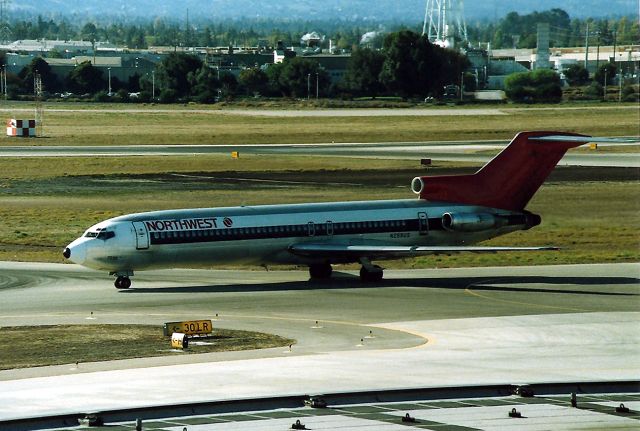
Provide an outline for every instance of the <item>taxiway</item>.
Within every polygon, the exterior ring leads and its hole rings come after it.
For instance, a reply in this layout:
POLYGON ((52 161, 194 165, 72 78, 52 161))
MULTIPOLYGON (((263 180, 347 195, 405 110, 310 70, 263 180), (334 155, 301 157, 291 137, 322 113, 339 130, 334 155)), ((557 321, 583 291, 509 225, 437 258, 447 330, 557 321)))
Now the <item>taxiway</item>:
POLYGON ((170 270, 136 274, 133 290, 116 291, 106 275, 69 265, 0 262, 0 322, 1 326, 67 323, 135 323, 157 324, 178 319, 213 318, 214 326, 270 332, 298 340, 292 348, 204 355, 181 355, 85 364, 0 371, 0 421, 37 416, 145 406, 295 394, 461 385, 579 381, 615 381, 636 379, 640 371, 640 264, 622 264, 386 271, 386 280, 376 287, 360 283, 356 275, 345 271, 328 283, 309 283, 305 272, 170 270))
MULTIPOLYGON (((192 155, 211 154, 229 154, 234 151, 246 155, 309 155, 347 157, 413 159, 430 158, 437 161, 455 161, 484 163, 491 159, 494 153, 507 146, 508 141, 450 141, 446 142, 400 142, 378 143, 336 143, 287 145, 283 144, 257 145, 151 145, 81 146, 0 146, 0 157, 102 157, 192 155), (492 153, 482 153, 488 150, 492 153)), ((640 167, 640 153, 604 153, 595 151, 591 153, 570 152, 561 160, 560 165, 571 166, 640 167)))

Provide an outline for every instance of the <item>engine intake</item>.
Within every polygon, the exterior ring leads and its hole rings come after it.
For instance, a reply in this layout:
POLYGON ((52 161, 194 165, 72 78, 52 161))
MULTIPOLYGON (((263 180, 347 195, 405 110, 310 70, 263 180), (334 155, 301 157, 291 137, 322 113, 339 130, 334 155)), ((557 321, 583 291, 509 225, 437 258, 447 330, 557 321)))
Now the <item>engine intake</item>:
POLYGON ((411 184, 411 188, 414 193, 419 195, 423 190, 424 188, 424 180, 420 177, 416 177, 412 180, 411 184))

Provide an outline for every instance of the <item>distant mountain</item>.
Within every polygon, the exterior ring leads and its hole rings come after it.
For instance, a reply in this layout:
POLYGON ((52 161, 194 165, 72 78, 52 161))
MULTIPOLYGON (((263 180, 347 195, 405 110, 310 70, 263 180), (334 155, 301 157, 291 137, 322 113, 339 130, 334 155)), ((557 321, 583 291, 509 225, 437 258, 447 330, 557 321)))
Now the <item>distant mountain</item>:
MULTIPOLYGON (((192 22, 244 18, 261 18, 291 20, 347 20, 385 22, 392 21, 413 24, 423 19, 426 0, 271 0, 94 0, 87 2, 80 2, 76 0, 22 0, 12 2, 9 7, 9 15, 13 12, 19 17, 27 14, 48 16, 53 15, 73 16, 79 18, 93 18, 116 17, 123 20, 161 17, 185 20, 187 8, 192 22)), ((482 19, 497 19, 514 10, 520 14, 557 8, 567 11, 571 17, 581 18, 590 17, 597 18, 626 15, 637 15, 637 2, 630 0, 565 0, 561 1, 549 0, 511 0, 507 2, 499 0, 467 0, 465 7, 465 14, 467 21, 482 19)))

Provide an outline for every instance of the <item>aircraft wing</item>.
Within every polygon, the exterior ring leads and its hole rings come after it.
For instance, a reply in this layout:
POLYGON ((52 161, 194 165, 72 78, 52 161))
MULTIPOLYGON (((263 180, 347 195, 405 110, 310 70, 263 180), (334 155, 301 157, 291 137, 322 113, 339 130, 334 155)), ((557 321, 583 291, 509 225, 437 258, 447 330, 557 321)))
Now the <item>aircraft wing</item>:
POLYGON ((462 252, 483 253, 508 252, 519 251, 541 251, 558 250, 558 248, 549 246, 541 247, 518 247, 484 246, 409 246, 387 245, 356 245, 321 243, 302 243, 300 244, 294 244, 289 247, 290 252, 299 256, 320 258, 357 259, 363 257, 373 259, 400 258, 431 254, 449 254, 462 252))

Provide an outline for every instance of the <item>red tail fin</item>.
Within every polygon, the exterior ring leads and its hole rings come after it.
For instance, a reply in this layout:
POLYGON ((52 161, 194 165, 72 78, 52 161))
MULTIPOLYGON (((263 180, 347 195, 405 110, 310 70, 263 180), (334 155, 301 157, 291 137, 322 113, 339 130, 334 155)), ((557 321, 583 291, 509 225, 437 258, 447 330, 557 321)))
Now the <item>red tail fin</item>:
POLYGON ((568 149, 581 145, 588 141, 532 141, 528 138, 547 136, 586 136, 572 133, 538 132, 520 132, 505 149, 473 175, 421 177, 414 179, 413 189, 424 199, 477 205, 518 211, 523 209, 568 149))

